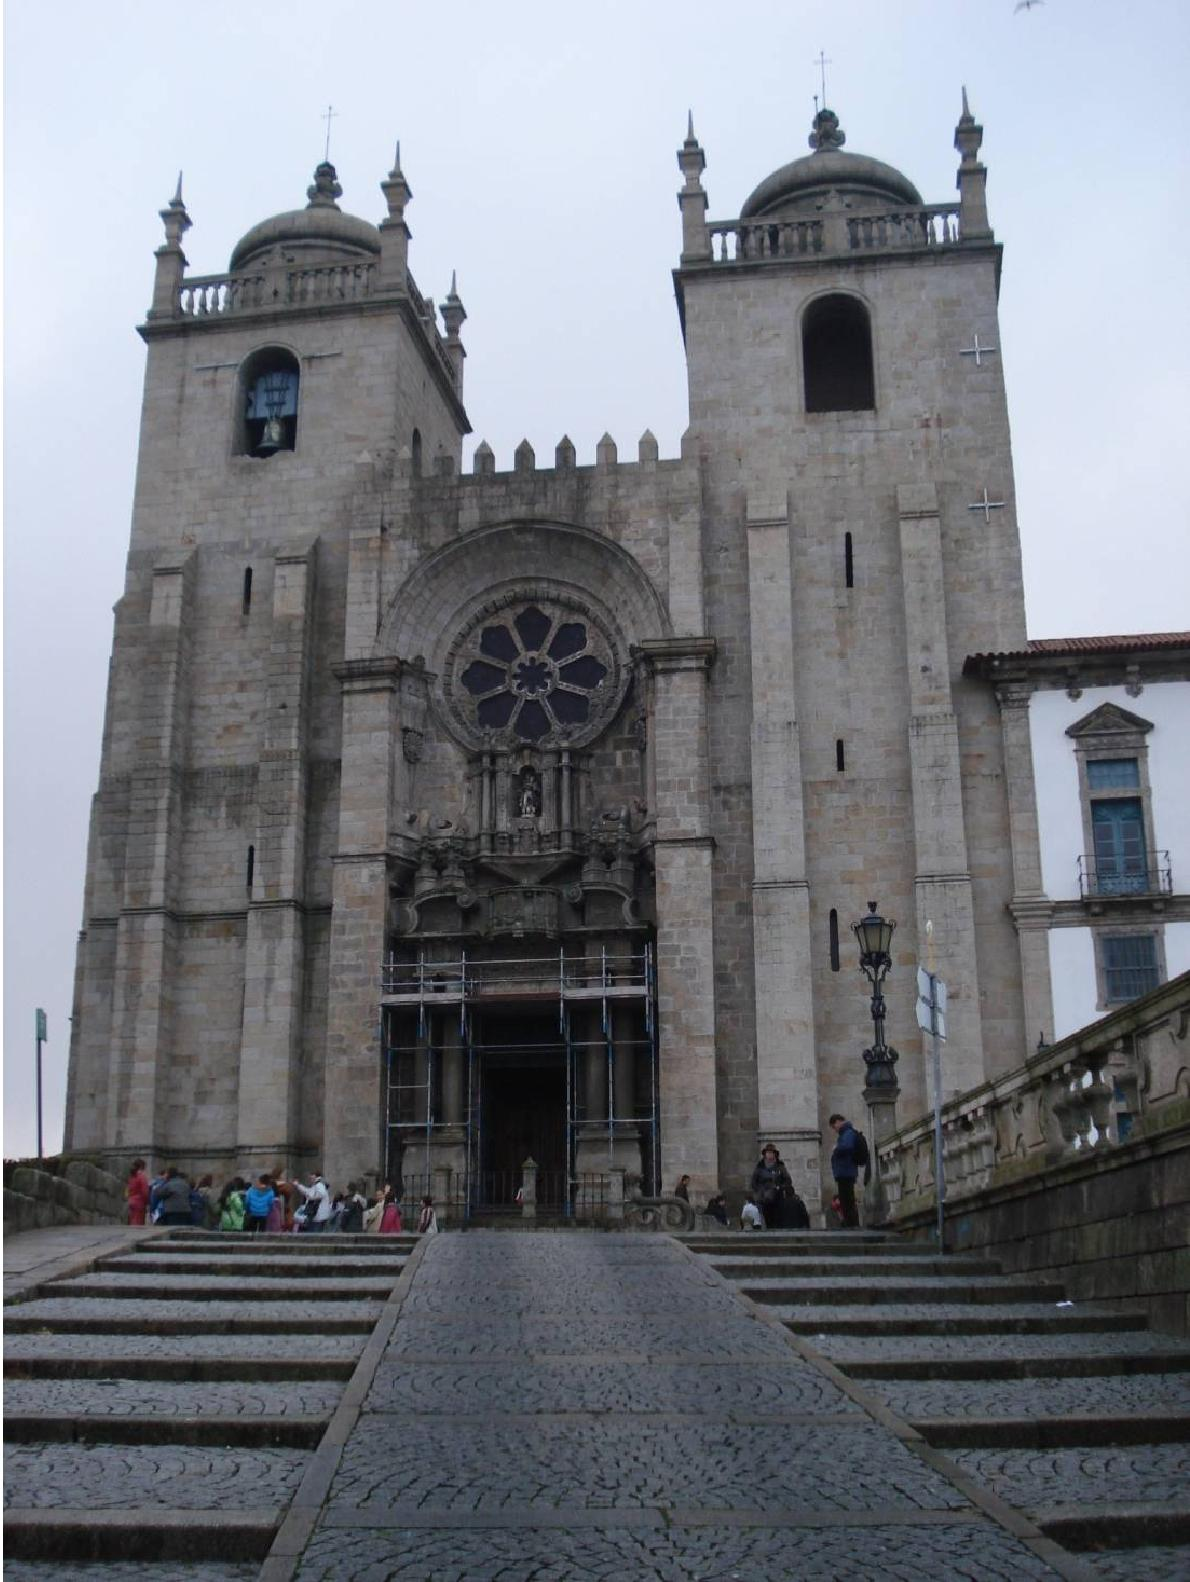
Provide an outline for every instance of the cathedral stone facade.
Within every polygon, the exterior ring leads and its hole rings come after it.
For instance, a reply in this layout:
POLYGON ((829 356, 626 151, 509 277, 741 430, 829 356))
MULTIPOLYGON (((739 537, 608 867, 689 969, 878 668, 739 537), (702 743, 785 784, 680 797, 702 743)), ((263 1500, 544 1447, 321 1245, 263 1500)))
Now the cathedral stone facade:
POLYGON ((681 257, 673 276, 689 374, 689 427, 673 459, 646 433, 630 458, 606 435, 586 467, 564 437, 547 468, 524 443, 505 472, 484 443, 462 476, 464 308, 454 287, 437 311, 409 273, 408 184, 397 160, 378 227, 343 212, 333 167, 318 167, 306 207, 265 220, 239 242, 224 276, 187 274, 181 189, 161 216, 130 554, 116 621, 99 788, 93 810, 69 1084, 66 1146, 216 1171, 321 1165, 335 1180, 449 1170, 476 1202, 507 1200, 529 1152, 569 1207, 610 1166, 643 1177, 646 1192, 689 1172, 697 1190, 743 1185, 763 1139, 776 1141, 814 1209, 829 1195, 829 1112, 859 1113, 870 1019, 849 926, 872 898, 898 922, 888 993, 905 1117, 928 1101, 912 974, 930 920, 951 1003, 944 1087, 954 1094, 1017 1064, 1051 1019, 1045 931, 1029 922, 1041 886, 1028 733, 963 666, 968 655, 1023 648, 1024 610, 997 308, 1001 254, 986 216, 980 130, 963 102, 957 202, 928 205, 899 171, 847 150, 835 115, 818 113, 806 155, 762 180, 736 220, 710 223, 694 127, 679 150, 681 257))

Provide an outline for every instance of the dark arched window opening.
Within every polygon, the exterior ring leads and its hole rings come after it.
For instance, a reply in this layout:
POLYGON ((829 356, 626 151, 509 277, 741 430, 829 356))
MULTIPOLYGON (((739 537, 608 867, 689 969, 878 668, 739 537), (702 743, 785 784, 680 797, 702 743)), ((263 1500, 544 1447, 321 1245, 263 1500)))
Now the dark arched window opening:
POLYGON ((803 356, 806 412, 870 410, 875 408, 872 347, 869 315, 864 304, 852 296, 832 295, 817 299, 807 308, 803 322, 803 356))
POLYGON ((832 908, 829 913, 829 956, 831 970, 836 972, 840 970, 838 915, 837 910, 832 908))
POLYGON ((844 535, 845 586, 851 589, 854 585, 854 571, 853 540, 852 535, 849 531, 844 535))
POLYGON ((267 348, 252 355, 244 365, 241 380, 243 403, 241 453, 264 458, 283 450, 295 450, 296 441, 300 372, 296 357, 281 348, 267 348))
POLYGON ((413 428, 411 443, 411 450, 413 471, 415 476, 420 476, 422 471, 422 439, 419 429, 413 428))

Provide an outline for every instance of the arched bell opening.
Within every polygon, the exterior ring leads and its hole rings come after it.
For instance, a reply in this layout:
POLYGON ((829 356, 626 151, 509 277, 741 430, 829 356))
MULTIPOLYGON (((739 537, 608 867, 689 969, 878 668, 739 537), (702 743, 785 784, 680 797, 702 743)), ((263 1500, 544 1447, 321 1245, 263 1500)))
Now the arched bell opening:
POLYGON ((237 453, 263 459, 282 451, 293 451, 296 447, 300 378, 300 369, 296 357, 283 347, 267 347, 254 352, 241 367, 239 384, 237 453))

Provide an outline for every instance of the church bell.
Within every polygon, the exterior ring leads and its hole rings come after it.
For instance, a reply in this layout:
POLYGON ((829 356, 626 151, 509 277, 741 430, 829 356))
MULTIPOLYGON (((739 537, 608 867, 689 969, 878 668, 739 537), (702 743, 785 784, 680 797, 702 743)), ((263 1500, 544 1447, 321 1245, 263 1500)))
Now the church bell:
POLYGON ((260 439, 256 448, 258 452, 276 452, 286 445, 283 421, 278 417, 270 417, 265 421, 260 439))

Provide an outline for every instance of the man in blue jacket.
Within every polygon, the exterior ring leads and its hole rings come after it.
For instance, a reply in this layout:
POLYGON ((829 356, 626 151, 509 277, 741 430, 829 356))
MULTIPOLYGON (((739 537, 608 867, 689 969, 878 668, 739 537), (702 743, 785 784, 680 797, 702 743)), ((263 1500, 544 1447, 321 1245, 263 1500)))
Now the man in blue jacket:
POLYGON ((859 1168, 856 1158, 856 1133, 850 1122, 839 1113, 830 1115, 829 1123, 837 1138, 831 1157, 831 1168, 835 1181, 844 1228, 858 1228, 859 1223, 855 1192, 859 1168))

